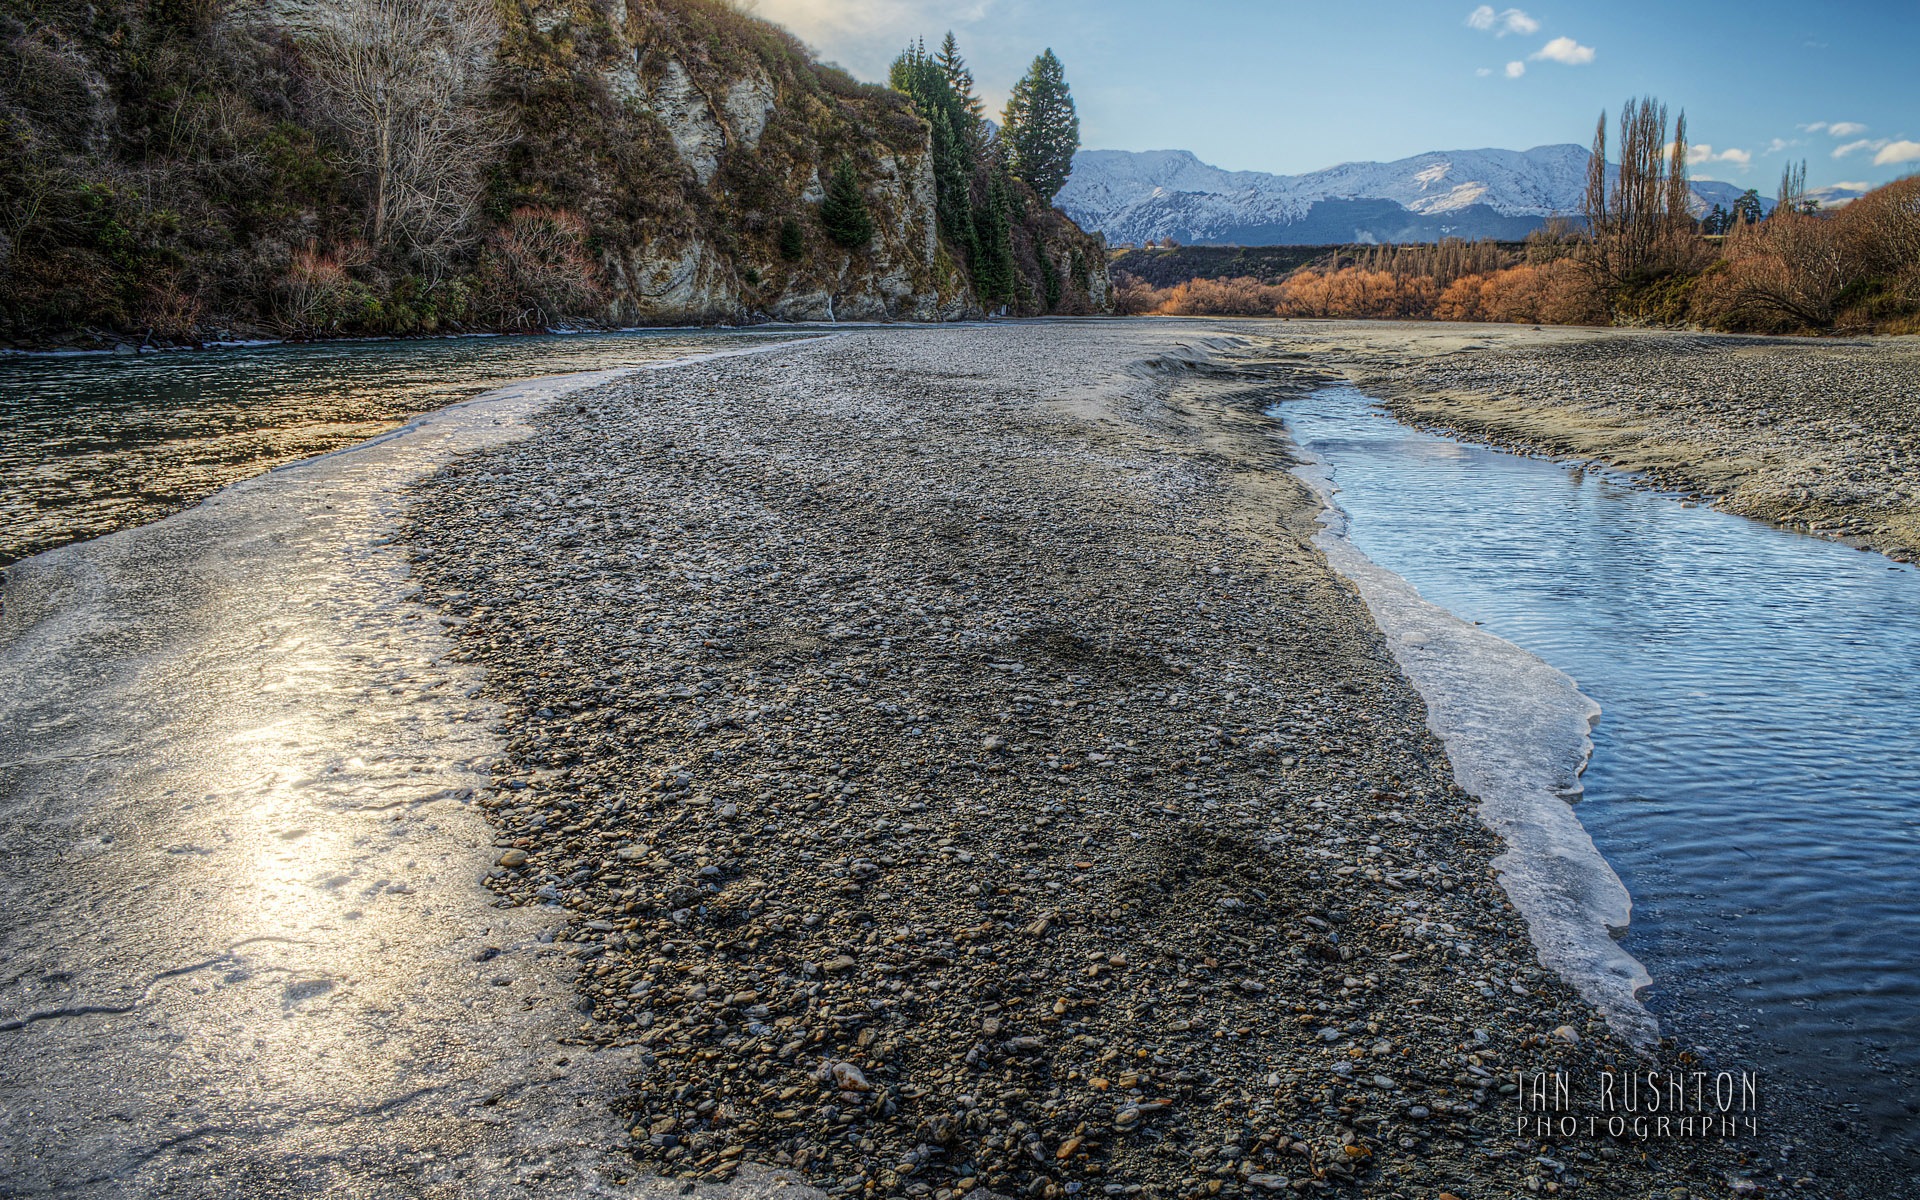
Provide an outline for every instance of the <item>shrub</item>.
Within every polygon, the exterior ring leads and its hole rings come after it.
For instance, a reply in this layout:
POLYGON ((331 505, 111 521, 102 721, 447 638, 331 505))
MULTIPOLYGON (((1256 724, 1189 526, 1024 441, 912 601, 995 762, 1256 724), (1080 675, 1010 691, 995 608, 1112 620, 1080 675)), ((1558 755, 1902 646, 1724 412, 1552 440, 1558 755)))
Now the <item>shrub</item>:
POLYGON ((607 298, 597 267, 586 248, 588 227, 581 217, 567 210, 528 206, 515 209, 507 223, 489 233, 480 274, 481 290, 497 324, 512 328, 548 328, 566 321, 594 315, 607 298))

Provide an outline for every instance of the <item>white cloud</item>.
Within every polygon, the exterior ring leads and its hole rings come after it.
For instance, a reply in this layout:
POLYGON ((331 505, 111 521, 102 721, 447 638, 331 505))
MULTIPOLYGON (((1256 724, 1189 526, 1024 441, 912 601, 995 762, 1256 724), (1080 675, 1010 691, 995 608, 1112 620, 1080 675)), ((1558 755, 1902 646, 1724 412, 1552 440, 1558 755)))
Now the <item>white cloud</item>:
POLYGON ((1540 23, 1526 12, 1515 8, 1510 8, 1497 12, 1491 5, 1482 5, 1471 11, 1466 20, 1466 24, 1474 29, 1493 32, 1501 38, 1509 34, 1530 35, 1539 31, 1540 23))
POLYGON ((837 62, 866 77, 884 79, 887 65, 911 37, 924 36, 933 42, 950 27, 960 33, 963 52, 968 49, 966 31, 986 18, 997 0, 943 3, 938 0, 754 0, 753 14, 785 27, 828 60, 837 62))
POLYGON ((1843 121, 1829 124, 1826 131, 1835 138, 1851 137, 1867 131, 1868 126, 1862 123, 1843 121))
POLYGON ((1570 65, 1583 65, 1593 62, 1596 53, 1593 47, 1580 44, 1570 37, 1561 36, 1553 39, 1529 57, 1537 61, 1552 61, 1570 65))
POLYGON ((1509 33, 1526 36, 1539 32, 1540 23, 1523 11, 1515 9, 1508 9, 1502 15, 1502 34, 1509 33))
POLYGON ((1828 123, 1824 121, 1811 122, 1798 126, 1803 132, 1816 133, 1825 131, 1828 127, 1828 123))
POLYGON ((1802 143, 1797 139, 1791 140, 1774 137, 1763 154, 1774 154, 1802 143))
POLYGON ((1920 142, 1906 140, 1892 141, 1879 150, 1874 159, 1875 165, 1890 165, 1920 160, 1920 142))
MULTIPOLYGON (((1727 163, 1743 169, 1751 166, 1753 156, 1751 152, 1743 149, 1731 148, 1717 152, 1710 144, 1696 143, 1688 147, 1687 158, 1689 165, 1697 166, 1715 163, 1727 163)), ((1667 148, 1671 152, 1671 142, 1667 148)))
POLYGON ((1489 76, 1493 73, 1491 68, 1483 67, 1476 69, 1476 76, 1484 78, 1489 76))
POLYGON ((1840 180, 1831 185, 1835 188, 1859 191, 1872 191, 1875 185, 1868 181, 1853 181, 1840 180))
POLYGON ((1889 146, 1890 139, 1882 138, 1878 139, 1861 139, 1841 145, 1832 151, 1832 157, 1836 159, 1845 157, 1863 150, 1870 150, 1879 151, 1889 146))
POLYGON ((1505 74, 1508 78, 1518 78, 1524 75, 1526 71, 1525 62, 1516 60, 1506 63, 1505 74))

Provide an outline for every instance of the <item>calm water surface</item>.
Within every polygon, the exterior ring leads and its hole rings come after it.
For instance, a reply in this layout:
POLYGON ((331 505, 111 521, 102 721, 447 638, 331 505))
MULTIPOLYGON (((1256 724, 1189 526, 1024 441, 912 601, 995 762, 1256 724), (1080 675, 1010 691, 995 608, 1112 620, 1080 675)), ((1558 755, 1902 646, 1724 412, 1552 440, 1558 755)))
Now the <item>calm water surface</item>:
POLYGON ((44 549, 147 523, 191 505, 241 478, 364 440, 407 419, 523 377, 606 369, 698 353, 763 337, 792 338, 796 331, 712 332, 673 330, 598 334, 307 344, 125 356, 0 357, 0 568, 44 549))
POLYGON ((1839 1117, 1911 1150, 1920 1131, 1920 863, 1920 574, 1883 558, 1680 502, 1612 477, 1465 445, 1404 427, 1353 390, 1333 389, 1280 410, 1295 439, 1330 472, 1352 541, 1375 563, 1408 579, 1427 599, 1534 653, 1572 676, 1602 709, 1578 814, 1634 896, 1632 927, 1622 943, 1654 976, 1647 1003, 1679 1035, 1741 1056, 1767 1076, 1829 1088, 1839 1117))

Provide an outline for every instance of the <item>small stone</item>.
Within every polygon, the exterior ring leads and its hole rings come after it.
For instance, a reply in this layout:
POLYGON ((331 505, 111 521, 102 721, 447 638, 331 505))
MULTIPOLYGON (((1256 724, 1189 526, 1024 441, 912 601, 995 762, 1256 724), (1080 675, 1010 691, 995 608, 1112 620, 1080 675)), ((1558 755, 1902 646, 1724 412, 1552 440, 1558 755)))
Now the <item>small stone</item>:
POLYGON ((831 1079, 844 1091, 866 1092, 871 1090, 871 1086, 861 1070, 850 1062, 837 1062, 830 1067, 831 1079))
POLYGON ((1252 1188, 1268 1191, 1282 1191, 1290 1188, 1291 1182, 1288 1177, 1274 1174, 1254 1174, 1246 1178, 1245 1183, 1252 1188))
POLYGON ((496 865, 504 868, 515 869, 525 866, 529 859, 529 855, 525 850, 514 848, 507 850, 498 857, 496 865))
POLYGON ((1553 1030, 1549 1036, 1556 1041, 1571 1045, 1577 1045, 1580 1041, 1580 1037, 1577 1031, 1570 1025, 1562 1025, 1553 1030))

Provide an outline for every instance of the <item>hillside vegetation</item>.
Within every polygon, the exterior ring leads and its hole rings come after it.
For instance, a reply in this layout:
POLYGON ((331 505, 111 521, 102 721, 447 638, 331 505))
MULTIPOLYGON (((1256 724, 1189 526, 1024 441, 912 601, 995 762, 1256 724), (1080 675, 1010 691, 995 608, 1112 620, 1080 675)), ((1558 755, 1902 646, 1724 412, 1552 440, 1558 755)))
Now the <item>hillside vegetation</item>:
POLYGON ((1000 308, 1016 315, 1106 308, 1105 248, 1004 171, 991 198, 1002 229, 1002 272, 983 287, 975 255, 945 234, 937 217, 931 124, 912 97, 821 64, 787 32, 714 0, 24 0, 0 14, 0 338, 16 344, 531 329, 564 325, 815 319, 952 319, 1000 308), (857 238, 823 219, 836 178, 851 180, 857 238))

